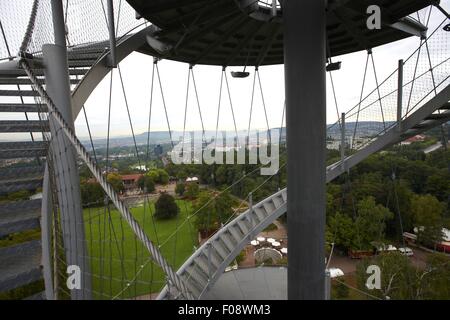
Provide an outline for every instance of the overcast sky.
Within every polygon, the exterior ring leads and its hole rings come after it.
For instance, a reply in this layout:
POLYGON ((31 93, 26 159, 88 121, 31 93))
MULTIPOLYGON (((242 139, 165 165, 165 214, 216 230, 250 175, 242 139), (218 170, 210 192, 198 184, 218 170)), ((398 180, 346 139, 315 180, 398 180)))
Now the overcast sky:
MULTIPOLYGON (((139 53, 133 53, 120 64, 134 128, 136 135, 147 131, 153 58, 139 53)), ((183 130, 183 125, 188 68, 186 64, 165 60, 159 63, 162 83, 167 105, 171 130, 183 130)), ((336 61, 343 61, 341 70, 333 72, 339 111, 344 112, 359 102, 367 52, 359 52, 353 54, 332 58, 336 61)), ((202 113, 206 129, 215 130, 221 72, 221 67, 197 65, 194 69, 202 113)), ((269 120, 270 127, 277 127, 281 125, 284 100, 284 74, 282 65, 260 67, 260 73, 269 120)), ((411 38, 373 49, 378 78, 380 82, 397 68, 398 60, 407 58, 419 45, 420 41, 416 36, 411 38)), ((106 136, 110 77, 109 74, 98 86, 85 105, 93 136, 99 138, 106 136)), ((243 69, 234 67, 227 71, 238 130, 247 130, 248 124, 254 69, 250 68, 251 76, 245 79, 235 79, 230 76, 230 71, 243 69)), ((118 73, 116 69, 113 79, 111 130, 113 136, 129 135, 131 132, 118 73)), ((158 84, 155 82, 151 127, 152 131, 168 130, 158 84)), ((188 105, 187 130, 201 130, 200 119, 191 80, 188 105)), ((230 106, 224 85, 223 90, 219 126, 219 130, 234 130, 230 106)), ((251 129, 264 129, 266 125, 259 88, 257 85, 253 110, 251 129)), ((337 115, 329 78, 327 73, 327 123, 334 123, 337 119, 337 115)), ((76 122, 76 130, 79 137, 83 138, 87 137, 86 122, 81 112, 76 122)), ((444 16, 434 8, 429 27, 431 31, 444 20, 444 16)), ((376 88, 372 67, 368 67, 365 94, 376 88)), ((450 6, 450 0, 443 0, 440 4, 448 10, 450 6)))

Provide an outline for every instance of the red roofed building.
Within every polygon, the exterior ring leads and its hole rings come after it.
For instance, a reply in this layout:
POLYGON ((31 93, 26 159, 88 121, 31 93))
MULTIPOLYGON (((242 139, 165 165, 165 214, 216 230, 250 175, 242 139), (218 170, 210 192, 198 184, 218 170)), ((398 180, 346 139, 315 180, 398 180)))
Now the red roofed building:
POLYGON ((415 142, 420 142, 424 141, 426 137, 423 135, 416 135, 402 142, 401 145, 409 145, 415 142))
POLYGON ((123 174, 122 179, 125 189, 130 190, 128 189, 133 189, 138 188, 138 180, 144 175, 140 174, 133 174, 129 175, 124 175, 123 174))

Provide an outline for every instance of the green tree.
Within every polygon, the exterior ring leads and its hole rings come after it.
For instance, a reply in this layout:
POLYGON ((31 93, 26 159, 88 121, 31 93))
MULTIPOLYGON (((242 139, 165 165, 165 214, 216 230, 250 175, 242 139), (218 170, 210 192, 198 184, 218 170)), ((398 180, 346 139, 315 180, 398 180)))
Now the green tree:
POLYGON ((83 206, 93 206, 101 204, 104 199, 104 195, 105 195, 102 188, 100 184, 96 182, 81 182, 80 187, 81 194, 83 206))
POLYGON ((379 201, 382 197, 385 191, 385 182, 380 172, 373 172, 371 173, 367 173, 359 176, 353 184, 352 187, 352 191, 355 196, 358 200, 370 196, 374 198, 379 201))
POLYGON ((401 242, 402 236, 401 225, 404 231, 411 230, 414 226, 414 218, 411 212, 411 199, 414 194, 411 190, 409 184, 404 180, 400 179, 393 181, 389 181, 385 186, 386 191, 381 203, 386 203, 389 210, 394 213, 394 219, 387 221, 386 236, 393 238, 395 238, 401 242), (399 221, 401 216, 401 222, 399 221))
POLYGON ((425 188, 426 192, 436 197, 440 201, 448 201, 450 197, 450 174, 448 169, 443 169, 428 177, 427 183, 425 188))
POLYGON ((115 173, 109 173, 107 177, 107 182, 111 185, 115 192, 120 193, 124 191, 124 185, 122 179, 122 178, 119 174, 115 173))
POLYGON ((145 187, 147 192, 150 193, 155 191, 155 184, 153 180, 151 178, 147 177, 147 179, 145 181, 145 187))
POLYGON ((176 184, 175 191, 179 196, 183 196, 185 192, 186 188, 185 184, 181 182, 180 182, 176 184))
POLYGON ((416 294, 416 299, 449 300, 450 298, 450 257, 441 253, 435 253, 427 256, 427 268, 418 275, 418 285, 419 289, 416 294))
POLYGON ((359 289, 366 292, 371 295, 376 296, 382 299, 410 299, 413 297, 415 290, 414 285, 416 277, 416 271, 412 265, 408 257, 397 252, 379 255, 372 258, 364 258, 357 266, 356 276, 357 280, 357 285, 359 289), (381 288, 369 290, 366 286, 366 283, 370 275, 366 272, 369 265, 375 265, 379 267, 381 272, 381 288))
POLYGON ((164 185, 168 184, 169 180, 169 174, 163 169, 158 169, 157 171, 159 179, 159 183, 163 184, 164 185))
POLYGON ((186 180, 188 176, 188 175, 185 170, 182 169, 176 173, 176 175, 177 179, 182 180, 186 180))
POLYGON ((428 246, 434 246, 436 242, 441 241, 443 236, 442 234, 443 222, 442 215, 445 207, 432 195, 416 195, 412 198, 411 205, 411 209, 415 219, 415 226, 417 227, 418 235, 418 242, 428 246))
POLYGON ((196 183, 188 183, 186 187, 185 196, 190 199, 194 199, 198 196, 199 192, 199 185, 196 183))
POLYGON ((361 249, 369 249, 372 247, 371 242, 384 240, 386 225, 386 221, 393 218, 393 214, 385 207, 375 203, 375 199, 372 197, 367 197, 357 203, 357 217, 355 220, 355 228, 357 233, 356 240, 361 249))
POLYGON ((140 177, 138 181, 138 185, 140 189, 149 193, 155 191, 155 184, 153 180, 150 176, 146 175, 144 175, 140 177))
POLYGON ((230 219, 234 212, 232 208, 236 202, 227 191, 220 194, 206 191, 202 191, 195 202, 193 208, 196 213, 194 222, 198 230, 208 233, 220 227, 222 223, 226 223, 230 219))
POLYGON ((225 165, 220 165, 217 169, 215 173, 216 181, 219 185, 222 185, 227 183, 227 166, 225 165))
POLYGON ((423 161, 408 161, 400 170, 400 176, 405 179, 409 181, 410 184, 413 191, 420 194, 425 192, 425 188, 427 181, 428 177, 432 175, 435 171, 435 169, 429 166, 423 161))
POLYGON ((409 258, 395 251, 394 253, 384 254, 371 258, 362 260, 357 266, 357 270, 356 275, 358 288, 370 294, 381 298, 417 300, 440 299, 450 299, 450 258, 444 254, 438 253, 432 254, 427 257, 426 266, 425 268, 416 269, 412 264, 409 258), (366 272, 368 265, 375 265, 380 267, 381 275, 381 289, 377 289, 369 290, 366 286, 366 282, 369 276, 366 272))
POLYGON ((154 183, 160 183, 159 172, 156 170, 150 170, 146 175, 154 181, 154 183))
POLYGON ((351 217, 339 212, 334 215, 329 217, 327 232, 328 230, 328 237, 329 241, 334 242, 336 246, 344 250, 352 249, 356 248, 355 237, 356 236, 354 223, 351 217))
POLYGON ((155 211, 154 215, 156 219, 170 219, 177 216, 179 213, 179 208, 175 201, 175 199, 170 195, 166 193, 162 193, 158 199, 155 204, 155 211))

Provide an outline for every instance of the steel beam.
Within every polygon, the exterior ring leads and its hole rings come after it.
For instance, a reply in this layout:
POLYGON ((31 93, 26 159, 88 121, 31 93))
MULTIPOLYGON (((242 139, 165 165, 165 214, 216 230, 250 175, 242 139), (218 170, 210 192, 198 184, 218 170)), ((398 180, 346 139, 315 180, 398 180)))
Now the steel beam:
MULTIPOLYGON (((61 216, 61 221, 64 243, 65 254, 67 265, 77 265, 81 270, 81 288, 71 290, 71 298, 77 300, 91 298, 91 282, 89 266, 85 244, 85 235, 78 170, 75 151, 70 142, 54 119, 53 114, 49 114, 52 139, 51 144, 56 181, 56 187, 58 191, 58 203, 61 216)), ((67 53, 63 8, 62 0, 52 1, 52 14, 55 38, 55 44, 47 44, 43 46, 44 61, 46 66, 45 73, 47 84, 47 92, 68 125, 74 130, 74 120, 72 116, 71 95, 69 80, 67 53)))
POLYGON ((109 63, 108 67, 116 68, 117 66, 116 51, 116 33, 115 28, 114 13, 114 9, 113 0, 108 0, 107 3, 108 25, 110 41, 110 50, 109 63))
POLYGON ((324 245, 325 223, 325 194, 326 106, 326 80, 325 75, 326 53, 326 0, 284 0, 283 5, 284 31, 284 51, 285 73, 287 134, 288 168, 288 200, 287 204, 288 218, 289 253, 288 270, 288 299, 323 300, 325 296, 325 258, 324 245))

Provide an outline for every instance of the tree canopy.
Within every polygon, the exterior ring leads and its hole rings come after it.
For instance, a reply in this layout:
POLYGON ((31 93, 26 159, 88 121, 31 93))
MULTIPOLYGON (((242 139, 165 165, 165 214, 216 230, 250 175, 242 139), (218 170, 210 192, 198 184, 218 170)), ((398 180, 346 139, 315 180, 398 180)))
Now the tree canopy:
POLYGON ((176 217, 179 213, 179 208, 175 201, 175 199, 170 195, 166 193, 162 193, 158 199, 155 204, 155 211, 154 215, 156 219, 170 219, 176 217))

